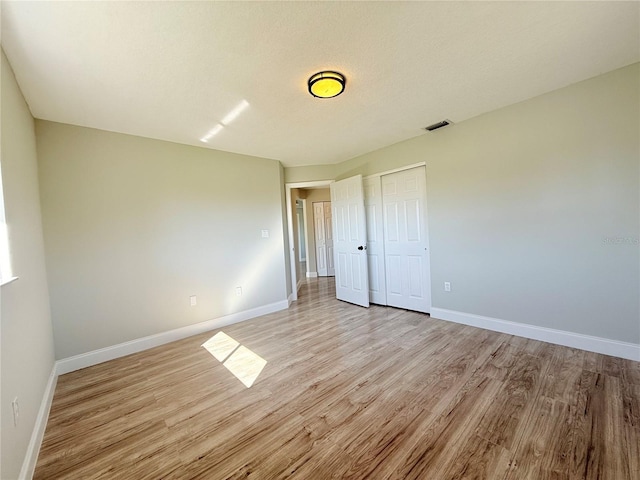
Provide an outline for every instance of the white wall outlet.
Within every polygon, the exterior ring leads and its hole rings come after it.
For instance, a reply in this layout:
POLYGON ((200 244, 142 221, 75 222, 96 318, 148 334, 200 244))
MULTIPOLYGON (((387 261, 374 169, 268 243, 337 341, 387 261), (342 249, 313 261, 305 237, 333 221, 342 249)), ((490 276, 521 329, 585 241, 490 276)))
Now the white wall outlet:
POLYGON ((196 295, 193 295, 189 297, 190 299, 190 304, 192 307, 197 305, 197 299, 196 295))
POLYGON ((269 230, 262 230, 261 233, 262 238, 269 238, 269 230))
POLYGON ((15 397, 12 403, 13 416, 14 426, 18 427, 19 413, 19 408, 18 397, 15 397))
POLYGON ((242 287, 236 287, 235 293, 236 291, 236 296, 242 296, 242 287))
POLYGON ((450 292, 451 290, 451 283, 449 282, 444 282, 444 289, 446 292, 450 292))

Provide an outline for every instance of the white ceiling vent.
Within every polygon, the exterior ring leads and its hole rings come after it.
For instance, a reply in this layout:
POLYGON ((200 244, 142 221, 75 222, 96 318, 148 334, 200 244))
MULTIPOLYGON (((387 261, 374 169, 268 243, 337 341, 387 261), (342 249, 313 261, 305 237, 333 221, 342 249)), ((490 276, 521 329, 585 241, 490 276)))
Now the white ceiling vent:
POLYGON ((454 123, 449 120, 445 120, 435 123, 429 126, 425 127, 425 131, 426 130, 430 132, 444 127, 454 123))

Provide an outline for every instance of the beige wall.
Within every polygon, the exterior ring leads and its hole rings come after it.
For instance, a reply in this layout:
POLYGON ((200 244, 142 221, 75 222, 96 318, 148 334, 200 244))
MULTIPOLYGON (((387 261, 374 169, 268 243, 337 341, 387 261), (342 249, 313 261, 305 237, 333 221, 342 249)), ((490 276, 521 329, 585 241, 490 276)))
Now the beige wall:
POLYGON ((62 358, 281 301, 287 299, 279 162, 155 140, 38 120, 36 126, 44 232, 57 358, 62 358), (190 307, 189 295, 197 295, 197 307, 190 307), (235 296, 235 286, 242 286, 243 296, 235 296), (262 229, 270 230, 270 238, 261 238, 262 229))
POLYGON ((286 183, 294 183, 312 180, 331 180, 335 178, 336 174, 337 165, 331 164, 329 165, 301 166, 302 167, 289 167, 284 169, 284 178, 286 183))
POLYGON ((37 170, 36 145, 33 119, 16 82, 3 51, 1 57, 2 80, 1 87, 1 162, 6 218, 9 230, 9 239, 13 272, 20 279, 1 287, 1 426, 1 465, 0 478, 13 479, 18 477, 32 432, 48 379, 54 365, 54 350, 45 265, 37 170), (11 402, 16 396, 19 400, 20 414, 18 426, 14 428, 11 402))
MULTIPOLYGON (((616 340, 640 343, 639 280, 639 259, 640 64, 634 65, 606 74, 356 158, 336 166, 336 179, 375 173, 419 162, 426 162, 433 299, 433 306, 452 310, 616 340), (452 291, 445 294, 442 282, 451 281, 452 291)), ((295 171, 297 181, 316 180, 309 169, 295 171)))

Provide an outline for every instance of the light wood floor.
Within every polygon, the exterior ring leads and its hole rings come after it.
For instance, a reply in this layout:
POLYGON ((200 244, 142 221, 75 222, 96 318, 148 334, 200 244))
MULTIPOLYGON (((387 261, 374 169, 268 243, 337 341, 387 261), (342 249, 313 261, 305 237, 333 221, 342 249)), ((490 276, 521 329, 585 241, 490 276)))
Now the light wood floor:
POLYGON ((59 377, 36 472, 35 479, 172 479, 281 478, 314 479, 345 478, 454 480, 463 479, 592 479, 615 480, 640 479, 640 364, 436 320, 422 314, 381 307, 365 309, 333 300, 334 283, 327 278, 306 282, 299 301, 291 309, 222 329, 268 362, 251 388, 247 388, 200 345, 216 332, 207 333, 59 377))

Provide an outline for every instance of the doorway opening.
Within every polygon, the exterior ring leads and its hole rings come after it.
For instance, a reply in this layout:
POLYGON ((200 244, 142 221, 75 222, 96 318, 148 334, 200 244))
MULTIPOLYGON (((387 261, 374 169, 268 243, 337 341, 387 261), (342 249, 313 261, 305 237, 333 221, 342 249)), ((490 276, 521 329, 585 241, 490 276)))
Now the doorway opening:
POLYGON ((313 217, 313 202, 330 201, 329 186, 334 180, 321 180, 323 181, 303 182, 285 184, 286 206, 289 246, 290 270, 291 284, 287 286, 290 300, 295 302, 298 297, 297 292, 305 278, 313 278, 318 276, 315 239, 315 229, 313 217), (301 251, 304 247, 304 264, 303 266, 301 251), (304 228, 300 228, 300 223, 304 223, 304 228))
POLYGON ((358 175, 338 181, 328 180, 285 184, 288 230, 289 236, 290 282, 287 286, 290 302, 298 299, 298 290, 305 278, 336 275, 335 286, 337 299, 367 307, 371 303, 386 305, 427 313, 431 311, 431 284, 428 224, 426 201, 426 174, 425 161, 364 177, 358 175), (317 236, 327 224, 332 228, 330 232, 332 256, 318 248, 323 246, 323 238, 317 236), (316 197, 312 192, 328 188, 326 199, 316 197), (329 266, 329 259, 335 261, 329 266), (304 255, 299 254, 304 247, 304 255), (302 265, 302 257, 307 261, 302 265))

